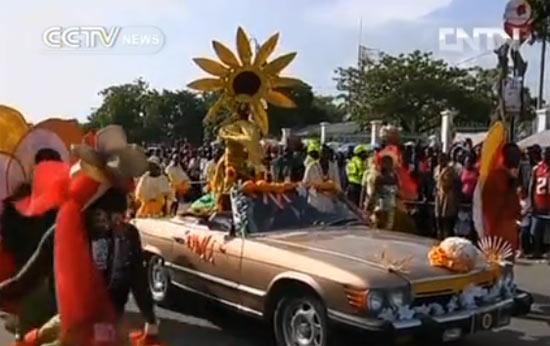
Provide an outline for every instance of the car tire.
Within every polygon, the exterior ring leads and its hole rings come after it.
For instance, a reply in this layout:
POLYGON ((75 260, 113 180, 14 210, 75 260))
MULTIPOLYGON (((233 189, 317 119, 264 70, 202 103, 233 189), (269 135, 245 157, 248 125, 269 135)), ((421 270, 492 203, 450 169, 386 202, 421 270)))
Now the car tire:
POLYGON ((173 290, 169 273, 165 265, 164 258, 154 255, 149 259, 147 268, 149 288, 153 299, 158 305, 165 306, 171 302, 172 294, 171 294, 173 290))
POLYGON ((328 346, 328 333, 329 331, 326 314, 326 309, 322 301, 312 294, 304 293, 299 293, 282 297, 278 302, 273 317, 273 324, 274 334, 277 346, 293 346, 297 345, 312 346, 328 346))

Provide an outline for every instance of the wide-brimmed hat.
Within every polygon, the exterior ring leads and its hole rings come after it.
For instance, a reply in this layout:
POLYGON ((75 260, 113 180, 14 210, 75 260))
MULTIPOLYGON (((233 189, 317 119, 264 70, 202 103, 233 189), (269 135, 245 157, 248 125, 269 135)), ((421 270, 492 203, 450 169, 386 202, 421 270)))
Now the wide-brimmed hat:
POLYGON ((148 161, 144 150, 139 146, 135 144, 128 144, 126 135, 122 127, 115 125, 110 125, 100 130, 96 133, 87 135, 83 143, 78 145, 73 145, 71 148, 72 154, 80 160, 72 171, 73 174, 81 170, 85 172, 95 179, 106 180, 113 178, 118 179, 129 179, 138 177, 144 174, 148 169, 148 161))

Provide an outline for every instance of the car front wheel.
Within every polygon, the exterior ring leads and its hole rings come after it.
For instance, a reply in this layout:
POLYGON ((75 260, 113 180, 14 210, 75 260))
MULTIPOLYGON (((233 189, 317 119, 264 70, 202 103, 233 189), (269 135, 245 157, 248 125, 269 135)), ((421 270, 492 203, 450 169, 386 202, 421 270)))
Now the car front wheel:
POLYGON ((327 346, 328 329, 327 325, 326 310, 322 302, 314 296, 309 294, 298 294, 292 296, 284 297, 278 302, 275 312, 273 321, 274 325, 274 329, 277 346, 327 346))
POLYGON ((164 264, 164 259, 158 256, 154 255, 150 258, 148 265, 148 274, 149 288, 151 292, 153 299, 157 304, 161 305, 165 305, 169 303, 171 287, 170 288, 171 283, 169 275, 167 270, 164 264))

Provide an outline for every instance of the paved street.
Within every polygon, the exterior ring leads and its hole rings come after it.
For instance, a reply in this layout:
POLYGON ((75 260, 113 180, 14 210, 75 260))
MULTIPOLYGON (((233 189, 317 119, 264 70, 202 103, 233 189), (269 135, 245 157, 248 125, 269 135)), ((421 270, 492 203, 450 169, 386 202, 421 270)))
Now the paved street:
MULTIPOLYGON (((220 309, 214 309, 203 302, 195 300, 179 308, 177 312, 160 309, 159 314, 162 319, 161 332, 164 340, 168 346, 259 346, 270 345, 269 332, 259 323, 220 309)), ((481 334, 470 337, 457 344, 465 346, 535 346, 550 345, 550 265, 543 263, 533 263, 525 261, 518 264, 516 275, 521 286, 534 294, 537 302, 534 310, 528 317, 514 319, 512 324, 508 328, 490 333, 481 334)), ((357 338, 356 334, 342 340, 341 345, 363 345, 371 343, 357 338)), ((141 323, 134 307, 130 305, 129 318, 137 327, 141 323)), ((0 345, 8 345, 11 340, 10 335, 1 330, 0 335, 0 345)))

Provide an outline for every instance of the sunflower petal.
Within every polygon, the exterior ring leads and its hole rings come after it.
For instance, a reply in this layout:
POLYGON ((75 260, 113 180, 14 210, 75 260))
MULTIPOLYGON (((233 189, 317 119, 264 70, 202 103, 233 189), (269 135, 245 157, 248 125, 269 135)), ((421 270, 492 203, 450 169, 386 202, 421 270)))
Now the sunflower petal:
POLYGON ((260 48, 255 58, 254 65, 255 66, 259 67, 266 63, 266 62, 269 57, 274 51, 277 45, 279 37, 279 33, 276 33, 267 40, 260 48))
POLYGON ((188 87, 196 90, 203 91, 217 91, 223 89, 223 81, 219 79, 209 78, 205 78, 203 79, 199 79, 192 82, 188 84, 188 87))
POLYGON ((229 72, 229 69, 224 66, 221 64, 213 60, 205 58, 196 58, 192 60, 202 69, 208 73, 213 75, 215 76, 222 77, 226 76, 229 72))
POLYGON ((264 71, 269 74, 273 75, 277 75, 279 73, 285 68, 293 61, 296 56, 297 53, 293 52, 279 57, 269 63, 264 67, 264 71))
POLYGON ((286 95, 278 91, 271 90, 267 95, 266 98, 268 102, 276 106, 286 108, 295 108, 296 106, 295 102, 286 95))
POLYGON ((221 43, 217 41, 213 41, 213 47, 220 60, 229 67, 236 68, 240 66, 240 64, 235 55, 231 50, 221 43))
POLYGON ((252 117, 253 118, 252 120, 257 124, 261 131, 263 135, 267 135, 269 130, 269 122, 267 113, 263 106, 259 103, 255 105, 252 117))
POLYGON ((252 52, 249 38, 241 27, 239 27, 237 33, 237 48, 239 55, 241 61, 243 65, 248 66, 251 64, 252 52))
POLYGON ((273 88, 288 88, 298 86, 304 83, 300 80, 295 78, 285 77, 277 77, 273 79, 272 84, 273 88))

